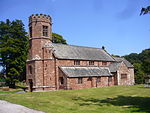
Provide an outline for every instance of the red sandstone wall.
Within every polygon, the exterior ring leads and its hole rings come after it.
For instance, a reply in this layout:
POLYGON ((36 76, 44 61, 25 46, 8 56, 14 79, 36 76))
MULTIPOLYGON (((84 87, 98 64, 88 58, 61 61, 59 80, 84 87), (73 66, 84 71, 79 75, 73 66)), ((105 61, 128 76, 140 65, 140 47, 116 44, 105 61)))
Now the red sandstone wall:
POLYGON ((130 78, 130 74, 127 66, 126 66, 123 62, 119 68, 118 73, 118 85, 130 85, 131 82, 130 78), (127 74, 127 79, 121 79, 121 74, 127 74))
POLYGON ((33 83, 34 86, 35 84, 35 72, 34 68, 35 70, 35 65, 34 61, 30 61, 32 62, 28 62, 26 65, 26 82, 28 86, 29 84, 29 79, 32 79, 33 83), (32 75, 29 71, 29 66, 32 66, 32 75))
MULTIPOLYGON (((29 56, 29 58, 27 59, 31 60, 36 57, 37 54, 40 58, 43 58, 43 55, 46 55, 48 56, 48 53, 49 53, 51 52, 47 49, 42 50, 44 49, 42 49, 44 45, 46 42, 50 42, 50 40, 45 38, 41 39, 41 38, 37 39, 31 39, 30 42, 29 56), (44 51, 44 54, 43 53, 44 51)), ((50 55, 52 54, 49 54, 49 56, 50 55)))
POLYGON ((130 85, 134 85, 135 84, 134 75, 134 68, 128 68, 129 70, 130 76, 129 74, 130 78, 130 85))
POLYGON ((79 89, 88 88, 92 88, 92 81, 88 81, 88 78, 83 78, 83 83, 82 84, 78 84, 78 78, 69 78, 68 84, 69 86, 68 90, 69 89, 79 89))
MULTIPOLYGON (((89 61, 84 60, 80 60, 80 65, 74 65, 74 60, 64 60, 61 59, 57 60, 57 65, 60 66, 102 66, 102 61, 94 61, 94 65, 89 65, 89 61)), ((107 65, 105 66, 107 66, 112 62, 107 62, 107 65)))
POLYGON ((112 82, 108 82, 108 77, 101 77, 101 82, 97 83, 96 81, 97 77, 92 77, 92 80, 88 80, 88 77, 84 77, 83 79, 83 83, 82 84, 78 84, 78 78, 69 78, 67 82, 68 84, 68 89, 76 89, 91 88, 100 87, 109 86, 113 86, 114 84, 114 79, 112 76, 112 82))

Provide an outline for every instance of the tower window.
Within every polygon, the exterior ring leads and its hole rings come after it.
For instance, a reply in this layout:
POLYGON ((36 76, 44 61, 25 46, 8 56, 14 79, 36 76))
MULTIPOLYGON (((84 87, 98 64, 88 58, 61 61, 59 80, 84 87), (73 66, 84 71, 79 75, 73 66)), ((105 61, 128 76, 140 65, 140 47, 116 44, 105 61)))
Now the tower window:
POLYGON ((48 26, 43 26, 43 36, 49 37, 48 36, 48 26))

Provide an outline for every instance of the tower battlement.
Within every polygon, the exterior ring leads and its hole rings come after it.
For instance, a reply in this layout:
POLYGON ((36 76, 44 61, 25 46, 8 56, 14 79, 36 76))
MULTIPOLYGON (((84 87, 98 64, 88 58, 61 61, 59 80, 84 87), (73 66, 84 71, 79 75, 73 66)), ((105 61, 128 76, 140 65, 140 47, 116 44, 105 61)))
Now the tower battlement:
POLYGON ((50 23, 52 23, 52 19, 49 15, 43 14, 32 14, 29 18, 29 24, 31 24, 33 22, 44 22, 52 24, 50 23))
POLYGON ((37 38, 46 37, 51 39, 52 25, 52 19, 49 15, 43 14, 38 15, 40 14, 34 14, 36 15, 32 14, 29 18, 29 30, 30 38, 37 38))

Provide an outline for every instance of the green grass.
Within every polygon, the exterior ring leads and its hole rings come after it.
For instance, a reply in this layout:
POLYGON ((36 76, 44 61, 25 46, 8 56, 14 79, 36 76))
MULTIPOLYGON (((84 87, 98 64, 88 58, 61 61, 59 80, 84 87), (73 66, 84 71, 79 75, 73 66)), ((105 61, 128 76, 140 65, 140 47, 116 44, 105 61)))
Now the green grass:
POLYGON ((14 89, 10 91, 1 91, 0 89, 0 95, 3 94, 15 93, 20 91, 24 91, 21 89, 14 89))
POLYGON ((136 85, 134 86, 115 86, 111 87, 95 88, 91 89, 75 90, 63 90, 59 91, 41 92, 26 93, 18 94, 0 95, 0 99, 8 101, 14 103, 23 105, 27 107, 43 111, 49 113, 150 113, 150 88, 144 88, 143 85, 136 85))

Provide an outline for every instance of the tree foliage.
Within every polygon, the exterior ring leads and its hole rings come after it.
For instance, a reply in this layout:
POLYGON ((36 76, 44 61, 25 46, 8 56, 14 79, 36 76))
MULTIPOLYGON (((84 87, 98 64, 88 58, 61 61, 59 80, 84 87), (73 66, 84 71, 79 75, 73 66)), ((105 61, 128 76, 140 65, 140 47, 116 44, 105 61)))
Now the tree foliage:
POLYGON ((150 6, 145 7, 147 8, 142 8, 141 11, 140 15, 144 15, 149 13, 150 11, 150 6))
POLYGON ((24 25, 21 20, 9 21, 11 20, 7 19, 6 22, 0 21, 0 59, 0 64, 3 68, 3 72, 5 73, 5 78, 7 82, 7 83, 10 87, 14 87, 15 85, 15 81, 18 80, 23 80, 25 76, 25 72, 26 70, 25 68, 27 56, 28 50, 28 39, 26 31, 25 33, 24 25))
POLYGON ((135 79, 136 83, 144 83, 144 80, 147 75, 150 75, 150 49, 146 49, 144 50, 140 53, 139 54, 135 53, 132 53, 128 55, 124 56, 124 57, 134 65, 135 71, 135 79))
POLYGON ((66 40, 60 35, 55 33, 52 33, 52 42, 55 43, 67 44, 66 40))

